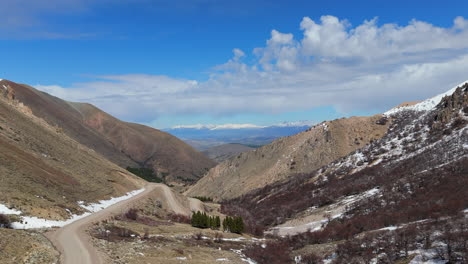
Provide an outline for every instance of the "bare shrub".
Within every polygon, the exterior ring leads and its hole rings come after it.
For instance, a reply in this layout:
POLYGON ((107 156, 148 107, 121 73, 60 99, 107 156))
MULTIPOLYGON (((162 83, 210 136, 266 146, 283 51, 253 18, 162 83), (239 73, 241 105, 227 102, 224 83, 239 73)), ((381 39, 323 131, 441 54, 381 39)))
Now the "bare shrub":
POLYGON ((223 237, 222 233, 218 232, 215 233, 214 241, 218 243, 224 242, 223 241, 223 237))
POLYGON ((138 237, 138 233, 126 228, 120 227, 113 225, 109 225, 111 226, 106 226, 102 229, 94 233, 94 236, 99 239, 103 239, 109 241, 118 241, 122 240, 131 239, 138 237))
POLYGON ((321 264, 323 263, 322 258, 312 253, 311 254, 303 256, 301 259, 300 264, 321 264))
POLYGON ((132 208, 128 210, 125 214, 125 218, 133 220, 137 220, 138 218, 138 210, 134 208, 132 208))
POLYGON ((203 238, 203 234, 200 232, 196 233, 195 233, 193 237, 195 240, 201 240, 203 238))
POLYGON ((452 129, 457 130, 466 126, 467 125, 467 121, 461 117, 458 117, 452 122, 451 127, 452 129))
POLYGON ((171 213, 173 214, 169 214, 168 219, 174 222, 188 224, 192 223, 190 217, 185 215, 179 214, 175 214, 171 213))
POLYGON ((279 264, 292 263, 292 259, 290 257, 290 248, 286 241, 283 241, 279 241, 269 242, 265 244, 256 244, 249 247, 244 251, 245 255, 260 264, 279 264))
POLYGON ((0 214, 0 228, 11 228, 11 221, 8 216, 4 215, 5 214, 0 214))

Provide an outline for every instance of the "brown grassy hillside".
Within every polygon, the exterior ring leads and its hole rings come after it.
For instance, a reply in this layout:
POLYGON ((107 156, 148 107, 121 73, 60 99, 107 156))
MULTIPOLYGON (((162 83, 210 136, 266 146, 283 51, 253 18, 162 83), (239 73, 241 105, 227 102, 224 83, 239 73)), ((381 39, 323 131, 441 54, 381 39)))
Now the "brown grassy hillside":
POLYGON ((146 126, 120 121, 97 108, 89 104, 68 102, 39 91, 29 86, 4 80, 0 82, 0 87, 7 86, 11 90, 10 95, 31 109, 33 114, 43 119, 50 125, 59 127, 67 135, 84 145, 94 150, 113 162, 123 167, 144 167, 153 168, 161 176, 167 176, 168 182, 191 183, 197 180, 210 168, 214 166, 213 162, 174 136, 146 126))
POLYGON ((240 144, 234 143, 230 143, 228 144, 224 144, 208 148, 208 149, 202 152, 203 153, 207 156, 213 160, 217 162, 222 162, 234 156, 236 156, 241 153, 249 151, 254 149, 254 148, 240 144))
POLYGON ((229 199, 242 195, 250 191, 287 178, 293 175, 312 172, 318 168, 346 155, 355 150, 364 146, 372 140, 382 137, 387 130, 389 122, 382 122, 382 115, 377 115, 370 117, 353 117, 324 122, 311 128, 304 132, 288 137, 281 138, 261 148, 240 154, 221 163, 210 170, 208 174, 195 185, 190 188, 187 194, 191 196, 204 196, 211 197, 216 200, 229 199))
POLYGON ((93 202, 115 196, 120 196, 129 191, 143 186, 144 181, 107 160, 99 154, 76 141, 63 133, 61 129, 51 126, 44 121, 32 115, 30 109, 17 101, 5 98, 0 92, 0 203, 15 207, 27 214, 50 219, 60 219, 69 218, 69 213, 64 209, 67 208, 77 215, 83 210, 78 206, 77 201, 93 202))

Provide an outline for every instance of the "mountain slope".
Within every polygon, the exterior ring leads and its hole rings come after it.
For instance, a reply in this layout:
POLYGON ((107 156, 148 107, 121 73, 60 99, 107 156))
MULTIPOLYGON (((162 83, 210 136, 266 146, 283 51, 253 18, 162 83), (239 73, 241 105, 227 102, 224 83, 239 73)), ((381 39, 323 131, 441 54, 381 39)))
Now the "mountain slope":
POLYGON ((121 196, 131 190, 140 188, 144 185, 144 181, 104 158, 93 150, 81 144, 62 132, 59 128, 51 126, 43 120, 33 115, 30 109, 12 98, 10 89, 0 85, 0 98, 0 204, 12 207, 28 215, 36 216, 41 218, 59 220, 68 219, 71 214, 80 214, 84 212, 77 201, 94 202, 112 197, 121 196))
POLYGON ((260 188, 278 181, 284 180, 296 174, 309 173, 367 144, 372 140, 378 139, 384 135, 390 123, 380 115, 369 117, 358 117, 344 118, 332 121, 324 122, 296 135, 277 139, 270 144, 248 152, 242 153, 219 164, 213 168, 199 181, 186 192, 191 196, 204 196, 219 200, 235 198, 255 189, 260 188))
POLYGON ((232 144, 225 144, 213 147, 210 148, 202 152, 203 153, 207 156, 213 160, 217 162, 221 162, 232 157, 237 155, 243 152, 248 152, 246 151, 254 150, 254 148, 250 147, 240 144, 230 143, 232 144))
POLYGON ((285 223, 290 223, 279 227, 292 228, 295 222, 299 222, 302 226, 305 221, 294 221, 300 219, 314 219, 315 222, 306 223, 310 228, 316 223, 332 223, 320 234, 321 238, 313 241, 331 241, 349 238, 361 232, 393 226, 404 225, 410 222, 455 218, 468 207, 467 200, 462 197, 468 197, 468 113, 468 83, 459 86, 442 96, 432 98, 415 105, 389 111, 387 114, 393 121, 385 136, 344 157, 330 163, 311 173, 295 176, 283 182, 279 182, 251 192, 245 196, 225 202, 223 206, 226 213, 243 215, 252 226, 274 226, 285 223), (336 215, 325 216, 324 212, 329 212, 344 201, 351 201, 336 215))
POLYGON ((189 183, 195 181, 214 165, 212 161, 180 140, 164 132, 138 124, 123 122, 89 104, 68 102, 39 91, 29 86, 19 84, 5 80, 1 80, 0 87, 9 89, 10 96, 30 108, 33 114, 43 119, 49 124, 60 128, 67 135, 104 156, 111 161, 123 167, 145 167, 152 168, 162 177, 167 177, 167 182, 189 183))

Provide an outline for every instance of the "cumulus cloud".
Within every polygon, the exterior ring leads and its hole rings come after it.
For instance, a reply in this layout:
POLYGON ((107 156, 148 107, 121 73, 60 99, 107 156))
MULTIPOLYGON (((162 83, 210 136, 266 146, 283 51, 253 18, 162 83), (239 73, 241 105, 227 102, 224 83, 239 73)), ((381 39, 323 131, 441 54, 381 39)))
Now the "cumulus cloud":
POLYGON ((36 86, 41 89, 70 100, 91 102, 111 113, 130 120, 141 118, 147 121, 152 120, 161 115, 182 114, 198 114, 227 115, 235 113, 277 113, 310 109, 321 106, 332 106, 343 112, 362 110, 384 111, 391 107, 404 101, 422 99, 435 95, 468 78, 468 21, 462 17, 455 18, 452 27, 439 27, 423 21, 413 20, 406 25, 388 24, 379 25, 377 17, 353 27, 348 21, 332 16, 322 16, 319 22, 305 16, 300 24, 303 34, 298 38, 292 34, 272 30, 270 38, 266 40, 265 46, 256 48, 249 54, 234 48, 232 59, 221 65, 217 65, 207 81, 199 82, 192 80, 176 79, 165 76, 137 75, 100 76, 100 81, 76 84, 72 87, 64 88, 53 86, 36 86))

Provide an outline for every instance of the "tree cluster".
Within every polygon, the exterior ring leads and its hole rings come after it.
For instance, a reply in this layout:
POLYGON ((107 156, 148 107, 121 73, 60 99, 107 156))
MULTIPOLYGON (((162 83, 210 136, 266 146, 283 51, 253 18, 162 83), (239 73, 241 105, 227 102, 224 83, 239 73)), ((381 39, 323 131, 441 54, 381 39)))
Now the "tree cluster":
POLYGON ((208 215, 204 212, 196 211, 192 216, 191 221, 191 225, 195 227, 201 228, 205 228, 218 229, 221 227, 221 221, 219 216, 210 216, 208 215))
POLYGON ((233 233, 237 233, 239 234, 243 233, 244 229, 244 224, 243 220, 241 216, 233 217, 227 216, 223 221, 223 229, 224 231, 228 231, 233 233))
POLYGON ((164 182, 164 180, 157 176, 153 169, 149 168, 137 168, 127 167, 126 170, 145 180, 149 182, 153 182, 158 183, 164 182))
POLYGON ((214 200, 210 197, 202 196, 194 196, 193 198, 197 199, 203 202, 211 202, 214 200))

